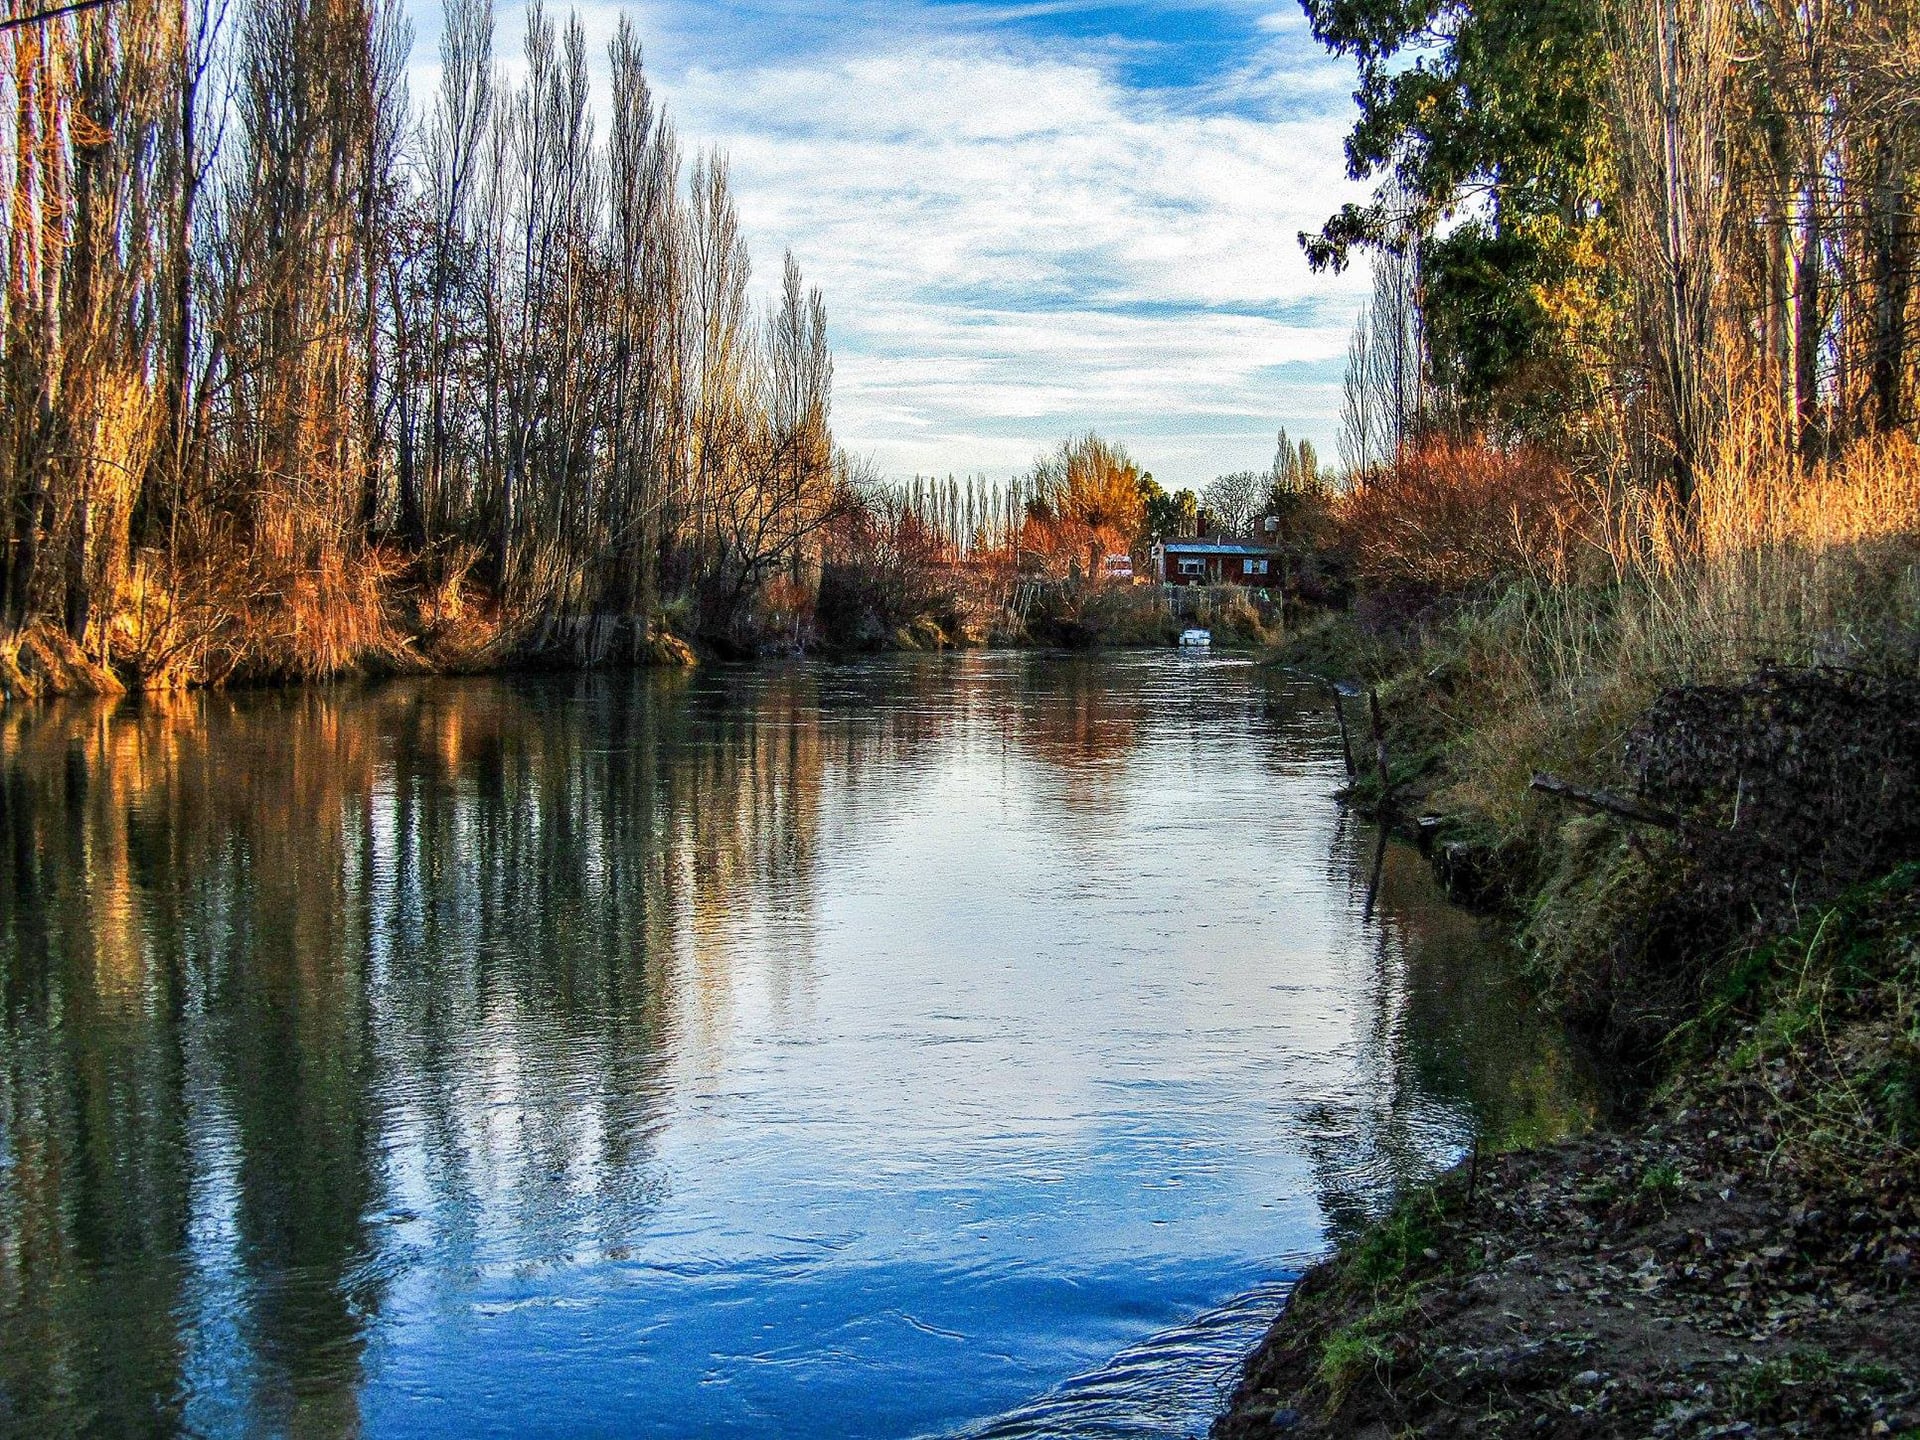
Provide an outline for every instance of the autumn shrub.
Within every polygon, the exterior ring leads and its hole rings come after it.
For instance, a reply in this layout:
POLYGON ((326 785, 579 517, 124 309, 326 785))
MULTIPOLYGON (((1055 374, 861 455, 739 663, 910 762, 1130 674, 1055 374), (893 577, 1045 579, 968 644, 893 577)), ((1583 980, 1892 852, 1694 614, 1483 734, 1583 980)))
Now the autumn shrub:
POLYGON ((877 490, 846 505, 826 532, 823 563, 813 610, 820 638, 829 647, 842 650, 874 650, 888 647, 918 624, 925 635, 928 621, 938 628, 954 618, 958 603, 939 537, 899 498, 877 490))
POLYGON ((1376 590, 1406 587, 1446 594, 1467 592, 1532 573, 1567 574, 1578 553, 1594 548, 1596 501, 1592 486, 1576 477, 1566 465, 1536 447, 1497 448, 1477 441, 1438 437, 1408 446, 1395 462, 1363 474, 1339 501, 1332 517, 1337 546, 1351 557, 1357 579, 1376 590))

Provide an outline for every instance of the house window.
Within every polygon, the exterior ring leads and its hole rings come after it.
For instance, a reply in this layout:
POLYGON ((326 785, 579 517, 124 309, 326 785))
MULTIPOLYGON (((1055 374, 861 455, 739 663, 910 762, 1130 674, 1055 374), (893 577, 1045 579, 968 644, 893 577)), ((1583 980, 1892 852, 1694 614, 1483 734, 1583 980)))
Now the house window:
POLYGON ((1179 562, 1179 572, 1184 575, 1198 575, 1204 572, 1204 560, 1199 558, 1182 558, 1179 562))
POLYGON ((1244 563, 1244 573, 1249 576, 1258 575, 1267 575, 1270 563, 1265 559, 1246 559, 1244 563))

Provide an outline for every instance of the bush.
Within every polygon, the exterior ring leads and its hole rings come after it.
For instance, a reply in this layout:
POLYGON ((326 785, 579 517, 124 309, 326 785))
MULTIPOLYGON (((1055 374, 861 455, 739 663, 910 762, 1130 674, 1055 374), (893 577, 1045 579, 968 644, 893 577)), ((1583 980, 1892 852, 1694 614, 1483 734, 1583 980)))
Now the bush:
POLYGON ((903 501, 884 493, 857 497, 829 529, 814 614, 820 638, 827 646, 842 650, 878 650, 894 645, 901 634, 926 634, 928 620, 948 634, 956 628, 957 597, 940 562, 943 556, 941 541, 903 501))
POLYGON ((1408 447, 1394 463, 1363 475, 1335 507, 1336 544, 1350 556, 1358 579, 1369 586, 1392 589, 1406 587, 1445 594, 1465 592, 1530 573, 1568 574, 1571 560, 1583 549, 1597 554, 1596 497, 1564 464, 1536 448, 1497 449, 1472 441, 1436 437, 1408 447))

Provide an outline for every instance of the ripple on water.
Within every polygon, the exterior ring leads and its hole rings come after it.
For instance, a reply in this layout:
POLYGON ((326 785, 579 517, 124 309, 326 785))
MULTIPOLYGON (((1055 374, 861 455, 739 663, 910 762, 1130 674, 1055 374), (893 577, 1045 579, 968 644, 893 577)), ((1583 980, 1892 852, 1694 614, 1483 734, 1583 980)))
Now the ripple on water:
POLYGON ((1542 1124, 1565 1064, 1527 1026, 1476 923, 1440 905, 1419 857, 1391 848, 1369 911, 1374 835, 1333 804, 1338 744, 1324 699, 1228 656, 1092 658, 966 655, 656 676, 484 679, 181 698, 164 706, 6 712, 0 782, 0 1220, 0 1422, 34 1432, 187 1430, 217 1436, 312 1430, 373 1434, 861 1437, 1198 1434, 1303 1257, 1455 1152, 1479 1124, 1542 1124))

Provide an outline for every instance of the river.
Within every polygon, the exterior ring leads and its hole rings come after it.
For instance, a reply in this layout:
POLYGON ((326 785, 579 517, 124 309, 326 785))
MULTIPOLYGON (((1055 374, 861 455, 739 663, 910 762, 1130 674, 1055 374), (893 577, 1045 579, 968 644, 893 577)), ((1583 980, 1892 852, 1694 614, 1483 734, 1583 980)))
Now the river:
POLYGON ((1337 806, 1338 742, 1324 697, 1237 658, 1158 653, 1085 659, 987 653, 662 675, 432 680, 0 710, 0 1425, 28 1433, 889 1437, 1198 1435, 1298 1269, 1402 1186, 1456 1157, 1477 1130, 1539 1134, 1580 1102, 1567 1059, 1530 1019, 1483 927, 1440 901, 1419 855, 1377 837, 1337 806))

